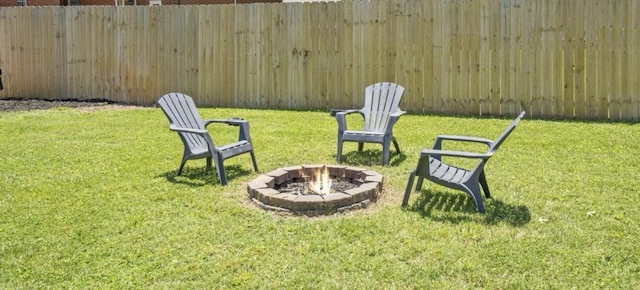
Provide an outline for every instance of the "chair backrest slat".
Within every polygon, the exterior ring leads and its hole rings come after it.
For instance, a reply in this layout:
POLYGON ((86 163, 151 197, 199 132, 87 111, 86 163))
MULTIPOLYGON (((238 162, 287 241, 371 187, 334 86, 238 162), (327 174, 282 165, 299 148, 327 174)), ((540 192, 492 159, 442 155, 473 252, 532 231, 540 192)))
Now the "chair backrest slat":
POLYGON ((506 139, 514 130, 519 122, 524 116, 526 111, 522 111, 512 122, 498 138, 491 145, 488 151, 489 152, 495 152, 506 139))
MULTIPOLYGON (((171 124, 179 127, 193 129, 204 129, 204 123, 197 110, 192 98, 186 95, 178 93, 170 93, 163 96, 158 102, 158 103, 169 120, 171 124)), ((193 148, 205 145, 207 141, 202 137, 195 134, 183 132, 178 132, 178 133, 188 147, 193 148)))
POLYGON ((388 124, 390 115, 395 112, 400 111, 399 105, 404 91, 403 87, 394 83, 384 82, 372 84, 365 89, 365 102, 361 112, 364 116, 364 131, 384 132, 388 124))

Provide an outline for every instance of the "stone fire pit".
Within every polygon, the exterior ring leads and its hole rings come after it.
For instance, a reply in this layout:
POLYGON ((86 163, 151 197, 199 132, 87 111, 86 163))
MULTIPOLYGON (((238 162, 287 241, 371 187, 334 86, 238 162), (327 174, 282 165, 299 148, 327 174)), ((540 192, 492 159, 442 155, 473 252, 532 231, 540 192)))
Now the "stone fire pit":
POLYGON ((355 167, 331 165, 302 165, 276 169, 268 173, 261 175, 247 184, 247 188, 250 199, 263 209, 268 210, 280 211, 306 215, 326 215, 349 210, 367 207, 371 202, 375 202, 382 189, 383 176, 374 171, 355 167), (326 169, 332 182, 331 187, 331 193, 321 194, 306 189, 312 178, 318 171, 326 169))

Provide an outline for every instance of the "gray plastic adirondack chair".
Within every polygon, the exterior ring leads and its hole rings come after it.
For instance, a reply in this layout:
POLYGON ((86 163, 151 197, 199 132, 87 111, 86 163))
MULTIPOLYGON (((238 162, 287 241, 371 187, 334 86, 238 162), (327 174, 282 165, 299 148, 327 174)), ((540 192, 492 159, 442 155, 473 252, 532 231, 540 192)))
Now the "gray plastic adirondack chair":
POLYGON ((225 170, 223 164, 224 160, 245 153, 250 153, 254 169, 257 173, 258 169, 249 131, 249 122, 238 118, 203 120, 200 116, 194 103, 192 98, 186 95, 179 93, 169 93, 159 99, 158 104, 166 115, 170 122, 170 130, 177 132, 181 139, 184 145, 184 154, 179 168, 177 174, 180 175, 187 160, 207 158, 207 169, 211 168, 212 158, 215 163, 218 177, 222 185, 227 185, 227 179, 225 170), (218 123, 236 126, 239 126, 239 136, 238 141, 217 148, 206 128, 210 123, 218 123))
POLYGON ((358 142, 358 151, 362 151, 363 147, 363 143, 375 143, 382 144, 383 148, 383 156, 382 165, 387 165, 389 158, 390 144, 393 143, 397 153, 400 154, 400 149, 396 140, 393 134, 393 127, 398 120, 405 112, 398 107, 404 92, 404 87, 394 83, 384 82, 369 85, 365 90, 364 103, 364 107, 358 110, 354 109, 350 110, 334 109, 331 110, 331 115, 335 116, 338 126, 337 163, 341 163, 342 155, 343 143, 348 141, 353 142, 358 142), (347 128, 346 116, 353 113, 359 113, 364 119, 364 124, 363 129, 359 131, 351 130, 347 128))
POLYGON ((426 149, 421 151, 417 167, 410 174, 402 204, 402 207, 406 207, 408 202, 414 179, 417 175, 418 179, 415 191, 421 190, 423 179, 427 179, 437 184, 450 188, 466 192, 474 201, 479 213, 484 213, 485 210, 480 188, 484 191, 486 198, 490 198, 490 194, 484 170, 486 164, 500 146, 516 127, 520 120, 525 115, 524 111, 519 114, 499 137, 495 141, 483 138, 467 136, 443 135, 437 136, 434 145, 432 149, 426 149), (488 151, 484 153, 442 150, 442 140, 483 143, 488 146, 488 151), (446 156, 473 159, 478 159, 476 165, 470 170, 453 166, 442 162, 441 156, 446 156))

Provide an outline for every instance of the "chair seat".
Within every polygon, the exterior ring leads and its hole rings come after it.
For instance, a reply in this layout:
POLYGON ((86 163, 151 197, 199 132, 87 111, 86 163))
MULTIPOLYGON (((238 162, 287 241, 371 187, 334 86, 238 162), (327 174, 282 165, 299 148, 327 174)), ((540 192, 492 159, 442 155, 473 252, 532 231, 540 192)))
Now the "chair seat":
POLYGON ((252 145, 247 141, 243 140, 219 147, 217 148, 220 152, 224 158, 232 157, 246 152, 252 150, 252 145))
POLYGON ((368 142, 376 142, 380 143, 383 142, 385 134, 383 132, 361 131, 354 131, 348 130, 343 133, 343 141, 347 141, 368 142))
POLYGON ((472 173, 468 170, 449 165, 440 161, 440 160, 430 157, 429 160, 429 169, 430 175, 427 179, 440 183, 456 184, 460 184, 464 182, 464 180, 468 179, 471 174, 472 173))

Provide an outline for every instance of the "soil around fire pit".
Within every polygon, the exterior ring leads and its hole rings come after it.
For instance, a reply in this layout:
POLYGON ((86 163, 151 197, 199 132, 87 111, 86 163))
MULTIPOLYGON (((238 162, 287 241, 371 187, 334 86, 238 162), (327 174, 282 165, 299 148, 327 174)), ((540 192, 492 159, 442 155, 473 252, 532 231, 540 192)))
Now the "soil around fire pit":
POLYGON ((68 100, 52 100, 30 99, 0 99, 0 112, 26 111, 37 110, 44 110, 63 107, 68 108, 76 108, 84 110, 110 109, 137 108, 137 106, 125 105, 116 103, 101 99, 79 100, 70 99, 68 100))

